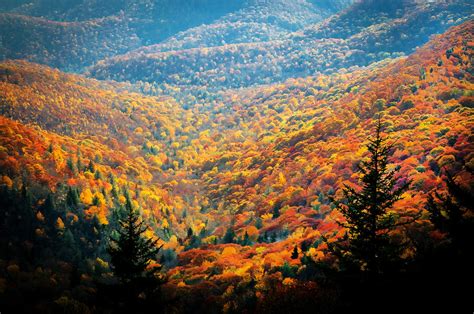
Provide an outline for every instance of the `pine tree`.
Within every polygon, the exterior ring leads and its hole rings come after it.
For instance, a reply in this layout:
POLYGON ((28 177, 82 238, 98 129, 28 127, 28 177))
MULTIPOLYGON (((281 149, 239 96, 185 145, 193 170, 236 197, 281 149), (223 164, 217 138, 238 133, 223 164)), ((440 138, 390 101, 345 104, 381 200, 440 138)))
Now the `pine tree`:
POLYGON ((273 243, 277 241, 277 237, 275 232, 272 232, 270 236, 269 235, 269 240, 272 244, 273 243))
POLYGON ((148 228, 141 219, 138 213, 133 207, 130 197, 126 193, 126 204, 125 204, 127 215, 124 219, 119 220, 120 227, 116 230, 118 234, 118 238, 111 237, 111 243, 109 244, 108 251, 111 257, 111 262, 113 266, 114 273, 122 282, 126 283, 141 278, 145 277, 146 273, 145 271, 151 259, 153 259, 161 248, 157 246, 158 239, 145 239, 143 234, 148 228))
POLYGON ((241 244, 242 246, 246 246, 251 245, 250 237, 249 236, 247 231, 245 231, 244 235, 241 240, 241 244))
POLYGON ((310 247, 310 242, 309 244, 308 240, 304 241, 301 244, 301 250, 303 253, 308 251, 310 247))
POLYGON ((29 188, 27 188, 25 183, 23 183, 21 190, 19 203, 18 205, 19 209, 18 210, 20 221, 19 220, 18 231, 22 233, 27 237, 30 235, 32 228, 34 220, 33 205, 33 196, 29 188))
POLYGON ((77 170, 76 172, 76 165, 75 165, 73 160, 70 156, 67 160, 67 166, 72 173, 75 174, 76 174, 77 170))
POLYGON ((191 227, 189 227, 187 231, 187 238, 191 238, 193 235, 193 231, 191 227))
POLYGON ((454 248, 463 250, 467 249, 472 244, 472 240, 474 220, 474 194, 469 190, 456 183, 454 176, 447 172, 446 183, 448 190, 445 196, 437 192, 428 196, 426 207, 430 214, 430 220, 437 229, 448 234, 451 239, 454 248))
POLYGON ((234 243, 235 235, 235 233, 232 227, 229 227, 226 231, 226 232, 223 239, 223 243, 234 243))
POLYGON ((99 179, 103 180, 103 176, 99 169, 96 169, 94 177, 97 181, 99 179))
POLYGON ((81 159, 81 157, 79 154, 77 158, 76 167, 78 172, 82 172, 84 171, 83 166, 81 159))
POLYGON ((91 159, 88 166, 88 170, 92 173, 95 173, 95 165, 93 161, 91 159))
POLYGON ((413 222, 417 217, 408 214, 401 216, 394 213, 391 209, 396 201, 400 200, 403 193, 409 188, 409 183, 398 184, 398 180, 395 176, 395 171, 388 169, 388 161, 393 145, 387 143, 387 139, 382 137, 382 128, 380 120, 378 121, 374 138, 370 139, 368 144, 369 160, 360 163, 359 170, 362 175, 360 191, 346 185, 343 190, 344 197, 343 201, 334 201, 338 209, 345 218, 345 222, 338 222, 342 227, 346 228, 346 233, 342 240, 334 243, 327 242, 330 250, 338 256, 347 265, 353 265, 372 274, 383 272, 385 265, 398 259, 403 247, 400 243, 395 243, 389 234, 401 225, 413 222))
POLYGON ((291 256, 292 259, 297 259, 299 254, 298 253, 298 247, 299 246, 295 245, 292 253, 291 256))
POLYGON ((273 213, 272 211, 273 216, 272 216, 274 220, 280 216, 280 208, 281 204, 279 203, 278 203, 276 204, 275 205, 273 209, 273 213))
MULTIPOLYGON (((202 238, 206 237, 207 233, 206 227, 203 227, 200 231, 199 233, 199 237, 202 238)), ((207 220, 206 222, 206 226, 207 226, 207 220)))
POLYGON ((69 186, 67 191, 66 198, 66 204, 71 207, 75 208, 79 205, 80 201, 79 192, 78 194, 77 188, 74 188, 69 186))
POLYGON ((200 245, 201 247, 201 239, 199 236, 193 235, 186 241, 186 243, 185 250, 189 250, 191 249, 198 248, 200 245))
POLYGON ((53 195, 50 191, 47 196, 44 202, 41 207, 41 210, 45 216, 46 220, 47 220, 49 225, 53 225, 56 220, 58 216, 58 213, 55 200, 53 195))

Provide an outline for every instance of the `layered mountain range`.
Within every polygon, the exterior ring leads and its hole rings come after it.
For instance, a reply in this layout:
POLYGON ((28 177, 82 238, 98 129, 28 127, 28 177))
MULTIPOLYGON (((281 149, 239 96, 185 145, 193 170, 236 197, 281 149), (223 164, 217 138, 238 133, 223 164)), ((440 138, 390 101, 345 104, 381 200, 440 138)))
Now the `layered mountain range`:
POLYGON ((325 309, 337 308, 338 289, 322 295, 309 276, 309 260, 322 266, 335 264, 326 242, 341 238, 344 232, 334 200, 343 197, 343 188, 360 184, 359 164, 368 157, 366 145, 380 116, 384 134, 394 143, 389 165, 409 187, 394 207, 394 213, 417 213, 417 222, 400 233, 413 244, 402 255, 406 263, 417 254, 414 243, 423 237, 425 247, 445 238, 431 224, 425 205, 431 192, 446 193, 446 172, 455 174, 460 187, 472 188, 474 166, 473 121, 474 95, 473 91, 474 5, 471 1, 411 1, 225 0, 165 1, 11 0, 0 3, 0 176, 1 222, 0 290, 6 297, 0 304, 34 310, 49 308, 92 310, 99 281, 112 278, 112 270, 106 248, 122 211, 130 202, 147 224, 146 237, 160 239, 159 263, 168 281, 162 286, 164 298, 175 305, 170 312, 240 312, 252 307, 254 312, 274 311, 270 292, 275 286, 314 292, 317 303, 328 304, 325 309), (31 302, 23 305, 22 296, 27 294, 31 302), (45 295, 31 293, 43 289, 45 295))

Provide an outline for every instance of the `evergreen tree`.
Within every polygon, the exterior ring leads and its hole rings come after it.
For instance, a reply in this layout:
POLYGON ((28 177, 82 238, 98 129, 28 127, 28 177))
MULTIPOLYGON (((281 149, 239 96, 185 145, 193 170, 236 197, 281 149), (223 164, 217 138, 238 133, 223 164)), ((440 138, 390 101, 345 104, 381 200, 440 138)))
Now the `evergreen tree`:
POLYGON ((455 178, 448 171, 446 182, 448 190, 445 196, 437 192, 428 196, 426 207, 430 214, 430 219, 434 226, 441 231, 447 233, 451 239, 454 248, 463 250, 468 249, 472 242, 474 219, 474 194, 467 189, 456 183, 455 178))
POLYGON ((130 282, 136 279, 142 278, 146 275, 145 271, 151 259, 153 259, 161 248, 157 246, 158 239, 145 239, 143 234, 148 228, 141 219, 137 211, 134 209, 128 194, 126 194, 126 204, 125 204, 127 215, 124 219, 119 220, 120 228, 116 230, 119 236, 116 238, 111 237, 111 242, 109 245, 108 250, 111 257, 111 261, 115 275, 124 283, 130 282))
POLYGON ((380 120, 378 121, 374 138, 370 139, 367 147, 369 152, 369 160, 360 163, 359 170, 362 175, 362 186, 360 191, 346 185, 343 190, 344 197, 343 201, 334 201, 338 209, 345 218, 345 222, 338 222, 341 226, 347 229, 344 238, 337 242, 333 243, 326 241, 330 250, 337 255, 346 266, 352 265, 373 274, 382 272, 389 263, 397 261, 404 246, 394 242, 390 235, 390 231, 395 230, 399 225, 411 223, 416 217, 407 214, 402 217, 390 210, 396 201, 400 200, 403 193, 409 188, 409 183, 397 184, 399 180, 395 176, 395 171, 388 169, 388 160, 393 146, 387 143, 387 139, 382 137, 382 128, 380 120))
POLYGON ((303 253, 308 251, 310 247, 310 243, 308 243, 307 239, 305 242, 304 240, 301 244, 301 250, 303 253))
POLYGON ((97 180, 100 179, 102 180, 103 178, 103 176, 99 169, 98 168, 95 172, 94 178, 97 180))
POLYGON ((272 215, 273 213, 273 219, 278 218, 280 215, 280 208, 281 204, 278 202, 277 202, 274 207, 273 210, 272 215))
POLYGON ((235 233, 232 227, 229 227, 226 231, 226 232, 223 239, 223 243, 234 243, 235 233))
POLYGON ((80 201, 79 192, 78 194, 77 188, 74 188, 69 186, 67 191, 66 198, 66 204, 71 207, 75 208, 79 205, 80 201))
POLYGON ((265 242, 264 243, 268 242, 268 231, 263 232, 265 233, 259 235, 258 240, 259 243, 265 242))
POLYGON ((244 235, 241 240, 241 244, 242 246, 246 246, 251 245, 250 237, 249 236, 246 230, 244 234, 244 235))
POLYGON ((29 188, 27 188, 25 183, 23 183, 21 190, 19 204, 18 203, 19 208, 18 211, 20 220, 17 227, 19 232, 25 235, 23 236, 29 237, 31 232, 34 220, 33 205, 33 196, 29 188))
POLYGON ((73 159, 70 157, 68 157, 67 162, 67 166, 72 173, 75 174, 76 174, 76 165, 74 163, 73 159))
POLYGON ((292 253, 291 256, 292 259, 297 259, 299 254, 298 253, 298 247, 299 246, 295 245, 292 253))
POLYGON ((81 160, 81 156, 79 154, 78 156, 76 166, 78 172, 82 172, 84 169, 83 170, 83 165, 81 160))
POLYGON ((286 262, 282 265, 284 266, 280 266, 279 269, 284 279, 285 278, 295 278, 296 276, 296 272, 298 268, 297 266, 292 266, 287 262, 286 262))
POLYGON ((58 216, 58 213, 55 200, 53 195, 50 191, 47 196, 44 202, 41 207, 41 211, 42 211, 47 221, 50 226, 54 225, 55 222, 58 216))
POLYGON ((72 263, 75 265, 77 265, 81 259, 81 251, 78 246, 74 236, 70 229, 66 229, 63 236, 58 239, 60 242, 58 246, 58 252, 57 250, 58 257, 64 260, 72 263))
POLYGON ((191 238, 193 235, 193 231, 191 227, 189 227, 187 231, 187 238, 191 238))
MULTIPOLYGON (((206 227, 203 227, 200 231, 199 233, 199 237, 202 238, 206 237, 207 233, 206 227)), ((206 222, 206 226, 207 226, 207 220, 206 222)))
POLYGON ((186 246, 185 245, 185 250, 188 250, 200 247, 201 245, 201 238, 195 235, 192 235, 188 240, 186 246))
POLYGON ((117 201, 119 197, 118 189, 116 179, 112 172, 109 176, 109 181, 112 186, 111 194, 115 202, 116 201, 117 201))
POLYGON ((88 166, 88 170, 92 173, 95 173, 95 165, 93 161, 91 159, 88 166))
POLYGON ((269 238, 269 241, 272 243, 277 241, 277 237, 275 232, 272 232, 269 238))

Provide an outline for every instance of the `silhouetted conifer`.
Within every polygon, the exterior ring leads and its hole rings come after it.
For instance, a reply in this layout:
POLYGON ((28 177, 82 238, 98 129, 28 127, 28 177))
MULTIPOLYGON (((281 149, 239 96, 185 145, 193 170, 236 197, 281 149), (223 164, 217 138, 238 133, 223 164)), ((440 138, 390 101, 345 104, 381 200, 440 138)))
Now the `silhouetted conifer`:
POLYGON ((292 253, 291 256, 292 259, 297 259, 298 257, 298 249, 297 245, 295 245, 292 253))
POLYGON ((387 139, 382 136, 382 125, 378 119, 374 138, 370 139, 367 148, 369 152, 369 159, 360 163, 359 170, 362 175, 362 185, 360 191, 346 185, 343 190, 344 198, 334 202, 346 220, 338 223, 347 230, 345 236, 340 241, 332 243, 327 241, 330 250, 337 255, 346 266, 351 265, 373 274, 383 272, 387 265, 397 261, 404 247, 403 243, 395 243, 389 233, 401 225, 413 222, 416 216, 406 214, 402 215, 391 210, 395 202, 401 199, 403 193, 409 188, 409 182, 400 183, 394 170, 389 170, 388 161, 393 146, 387 143, 387 139))
POLYGON ((146 269, 151 259, 155 258, 161 247, 157 246, 158 239, 146 239, 143 235, 148 228, 141 219, 138 213, 134 208, 129 197, 127 196, 125 205, 127 216, 123 219, 119 220, 120 228, 116 231, 119 235, 118 238, 111 237, 111 242, 108 249, 113 267, 114 274, 123 282, 128 282, 146 275, 146 269))
POLYGON ((446 182, 448 190, 444 196, 437 192, 429 195, 426 207, 430 214, 430 219, 434 226, 441 231, 447 233, 450 238, 455 249, 466 250, 472 243, 474 216, 474 194, 467 189, 456 183, 455 178, 448 171, 446 182))

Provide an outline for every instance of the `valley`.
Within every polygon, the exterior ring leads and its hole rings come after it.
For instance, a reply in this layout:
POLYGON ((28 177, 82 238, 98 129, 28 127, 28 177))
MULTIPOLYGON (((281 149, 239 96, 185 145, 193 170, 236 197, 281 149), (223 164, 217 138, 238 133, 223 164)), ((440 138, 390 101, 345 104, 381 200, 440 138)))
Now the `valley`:
MULTIPOLYGON (((109 4, 86 0, 62 1, 11 1, 0 7, 0 227, 0 309, 17 309, 21 312, 113 313, 122 311, 129 305, 113 302, 113 293, 118 295, 116 266, 110 257, 110 242, 118 236, 128 210, 136 212, 145 224, 144 239, 156 239, 157 255, 145 265, 164 278, 159 290, 143 293, 134 306, 168 313, 272 313, 279 310, 290 313, 339 313, 364 304, 363 288, 352 297, 354 275, 361 273, 360 286, 366 285, 367 264, 361 263, 354 272, 330 247, 348 237, 347 218, 340 206, 347 206, 347 191, 361 191, 365 173, 359 166, 371 159, 370 144, 378 124, 391 147, 386 156, 387 168, 398 179, 389 190, 408 186, 387 209, 391 220, 410 215, 415 219, 384 231, 401 244, 396 260, 402 281, 380 276, 381 286, 390 283, 380 302, 388 301, 391 295, 414 301, 417 287, 405 283, 421 275, 428 288, 440 264, 461 261, 459 271, 467 271, 470 257, 451 229, 443 229, 437 222, 433 203, 448 207, 440 215, 449 218, 452 203, 464 210, 456 230, 472 230, 472 205, 466 205, 472 197, 474 166, 474 83, 473 79, 474 7, 470 1, 280 1, 176 1, 113 1, 109 4)), ((439 274, 439 281, 447 285, 455 276, 448 272, 439 274)), ((452 290, 464 307, 464 291, 452 290)), ((430 293, 448 298, 441 289, 430 293)))

